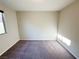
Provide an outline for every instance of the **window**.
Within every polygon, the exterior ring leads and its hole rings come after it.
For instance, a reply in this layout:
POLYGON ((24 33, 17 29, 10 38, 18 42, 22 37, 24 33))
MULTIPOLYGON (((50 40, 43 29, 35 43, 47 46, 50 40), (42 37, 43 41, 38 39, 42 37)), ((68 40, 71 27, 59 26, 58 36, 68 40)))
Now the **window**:
POLYGON ((5 28, 4 19, 3 15, 4 13, 1 9, 0 12, 0 34, 4 34, 6 32, 5 28))

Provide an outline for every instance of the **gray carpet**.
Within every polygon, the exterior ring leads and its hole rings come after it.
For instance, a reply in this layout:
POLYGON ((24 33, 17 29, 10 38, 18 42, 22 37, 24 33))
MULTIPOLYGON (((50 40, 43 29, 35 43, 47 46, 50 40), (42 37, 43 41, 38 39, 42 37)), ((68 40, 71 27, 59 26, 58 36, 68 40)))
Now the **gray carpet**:
POLYGON ((42 40, 38 41, 35 40, 35 41, 30 40, 32 41, 28 41, 22 40, 20 41, 16 44, 10 49, 0 57, 0 59, 75 59, 72 55, 65 50, 57 41, 43 41, 45 40, 41 41, 42 40))

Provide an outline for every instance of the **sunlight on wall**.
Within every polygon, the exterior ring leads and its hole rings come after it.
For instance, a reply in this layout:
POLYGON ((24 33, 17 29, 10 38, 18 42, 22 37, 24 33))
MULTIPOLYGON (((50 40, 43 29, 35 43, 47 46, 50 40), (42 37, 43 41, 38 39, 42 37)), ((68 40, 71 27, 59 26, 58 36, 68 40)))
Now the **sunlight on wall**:
POLYGON ((59 34, 57 36, 60 41, 61 39, 61 41, 69 46, 71 45, 71 40, 59 34))

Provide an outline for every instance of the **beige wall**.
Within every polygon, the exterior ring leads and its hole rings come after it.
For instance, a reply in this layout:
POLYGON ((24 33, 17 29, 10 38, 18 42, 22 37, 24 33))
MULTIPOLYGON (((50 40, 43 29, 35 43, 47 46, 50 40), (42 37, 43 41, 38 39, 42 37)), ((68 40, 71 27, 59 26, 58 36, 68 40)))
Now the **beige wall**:
MULTIPOLYGON (((59 26, 59 33, 61 40, 62 40, 61 36, 65 38, 62 39, 64 39, 66 43, 70 43, 68 42, 71 41, 71 44, 69 46, 65 44, 64 45, 73 53, 78 57, 79 57, 79 1, 76 1, 76 2, 62 10, 60 13, 60 17, 59 26), (67 41, 67 39, 68 39, 68 40, 67 41)), ((64 42, 64 41, 63 40, 63 42, 64 42)))
POLYGON ((2 35, 0 35, 0 55, 3 53, 12 46, 19 40, 18 31, 17 25, 16 12, 10 9, 3 4, 0 3, 0 10, 3 10, 5 13, 5 20, 7 33, 2 35))
POLYGON ((50 39, 55 40, 56 39, 57 29, 57 15, 58 17, 57 12, 46 12, 40 11, 42 12, 36 11, 38 12, 32 12, 29 11, 25 12, 17 12, 18 19, 19 29, 21 39, 28 39, 26 38, 30 39, 34 40, 32 39, 36 40, 43 39, 48 40, 46 39, 52 40, 50 39))

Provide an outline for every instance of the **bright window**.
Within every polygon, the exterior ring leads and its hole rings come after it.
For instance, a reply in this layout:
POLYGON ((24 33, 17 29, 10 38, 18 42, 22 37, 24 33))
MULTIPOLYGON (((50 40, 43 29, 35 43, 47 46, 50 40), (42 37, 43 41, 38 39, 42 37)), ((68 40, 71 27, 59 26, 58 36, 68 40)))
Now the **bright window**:
POLYGON ((3 13, 5 12, 1 11, 0 12, 0 34, 4 34, 6 32, 5 29, 4 20, 3 13))

